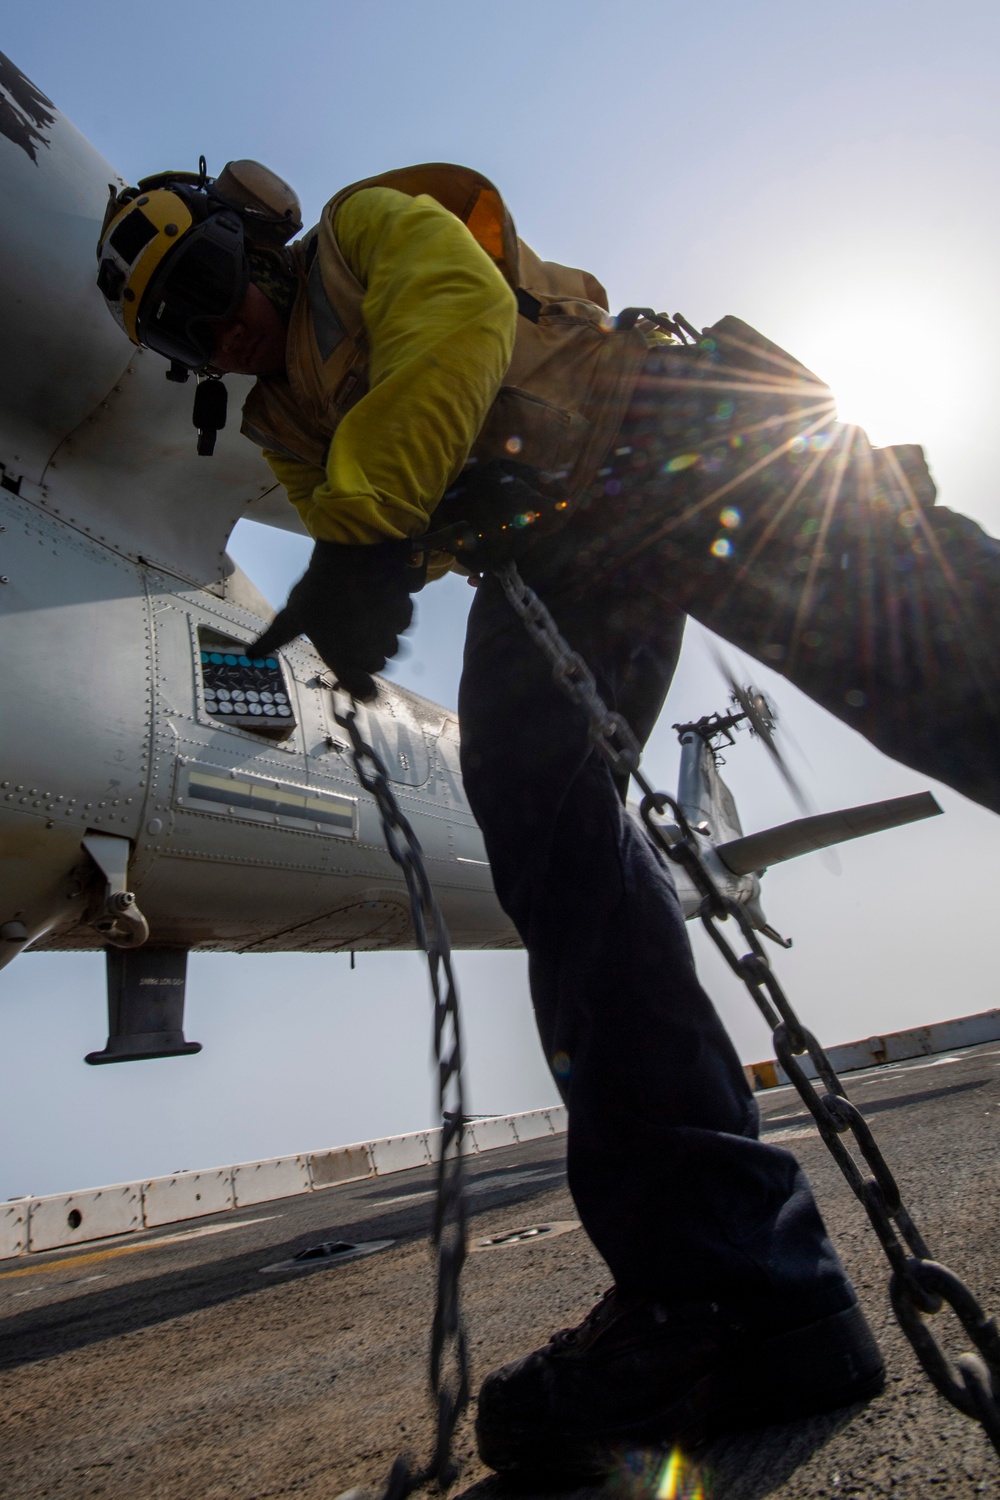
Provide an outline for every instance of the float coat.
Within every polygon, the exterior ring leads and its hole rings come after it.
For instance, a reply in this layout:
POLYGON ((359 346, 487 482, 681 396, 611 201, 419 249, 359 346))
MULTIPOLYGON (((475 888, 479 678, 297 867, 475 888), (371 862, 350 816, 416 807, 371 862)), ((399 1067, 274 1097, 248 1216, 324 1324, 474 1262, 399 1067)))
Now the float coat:
POLYGON ((289 326, 286 376, 259 378, 244 407, 243 433, 261 445, 313 536, 349 543, 421 534, 431 511, 468 459, 512 458, 559 478, 570 501, 592 481, 622 421, 650 342, 641 330, 613 328, 603 287, 591 274, 541 260, 517 237, 509 211, 492 183, 469 169, 434 164, 391 172, 344 189, 326 205, 319 223, 291 252, 299 287, 289 326))

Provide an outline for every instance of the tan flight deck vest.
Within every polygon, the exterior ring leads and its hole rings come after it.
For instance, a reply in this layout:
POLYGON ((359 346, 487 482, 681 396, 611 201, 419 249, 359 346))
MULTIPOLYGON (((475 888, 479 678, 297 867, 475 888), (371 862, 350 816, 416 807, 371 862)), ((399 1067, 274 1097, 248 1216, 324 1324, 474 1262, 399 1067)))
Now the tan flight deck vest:
POLYGON ((325 206, 319 224, 290 249, 301 284, 290 320, 286 377, 259 378, 244 404, 242 432, 262 447, 322 468, 332 435, 342 417, 368 390, 368 340, 361 312, 364 289, 349 269, 332 230, 336 211, 348 196, 366 187, 385 186, 413 195, 427 194, 462 219, 517 294, 520 313, 512 361, 471 453, 478 460, 512 456, 550 475, 565 476, 563 494, 573 500, 593 478, 619 429, 648 346, 641 331, 613 329, 604 288, 588 273, 541 260, 516 235, 513 221, 495 186, 474 171, 453 165, 433 164, 392 171, 346 187, 325 206))

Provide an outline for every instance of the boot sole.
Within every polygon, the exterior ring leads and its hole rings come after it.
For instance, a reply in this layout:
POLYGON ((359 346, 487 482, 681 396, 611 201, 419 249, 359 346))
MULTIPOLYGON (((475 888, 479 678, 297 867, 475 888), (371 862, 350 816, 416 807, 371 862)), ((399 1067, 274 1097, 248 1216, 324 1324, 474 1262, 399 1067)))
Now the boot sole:
POLYGON ((884 1390, 885 1374, 880 1352, 858 1305, 809 1324, 761 1339, 731 1364, 706 1376, 675 1402, 654 1415, 595 1434, 551 1427, 544 1430, 506 1428, 502 1434, 487 1435, 477 1419, 477 1435, 482 1462, 513 1481, 534 1478, 576 1480, 601 1478, 619 1467, 623 1450, 647 1445, 679 1443, 691 1450, 726 1432, 801 1420, 872 1400, 884 1390))

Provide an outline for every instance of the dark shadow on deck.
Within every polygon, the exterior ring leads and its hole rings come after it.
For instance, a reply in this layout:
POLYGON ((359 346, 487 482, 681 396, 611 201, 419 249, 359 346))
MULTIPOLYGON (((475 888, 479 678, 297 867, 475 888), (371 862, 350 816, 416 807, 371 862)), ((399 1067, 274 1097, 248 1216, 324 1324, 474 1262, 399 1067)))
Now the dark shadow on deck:
MULTIPOLYGON (((760 1500, 779 1488, 826 1443, 867 1407, 860 1403, 825 1416, 722 1437, 703 1450, 696 1462, 689 1460, 673 1491, 677 1498, 696 1494, 699 1479, 704 1500, 760 1500)), ((549 1488, 521 1485, 513 1489, 494 1476, 481 1481, 458 1494, 454 1500, 557 1500, 655 1500, 667 1478, 670 1451, 653 1449, 627 1454, 619 1470, 601 1485, 549 1488)))

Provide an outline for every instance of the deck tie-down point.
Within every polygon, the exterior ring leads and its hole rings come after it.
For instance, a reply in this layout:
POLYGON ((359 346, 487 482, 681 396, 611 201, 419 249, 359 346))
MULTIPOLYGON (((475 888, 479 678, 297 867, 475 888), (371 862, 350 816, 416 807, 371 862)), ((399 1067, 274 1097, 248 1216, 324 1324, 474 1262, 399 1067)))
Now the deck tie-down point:
POLYGON ((355 1243, 340 1241, 326 1241, 306 1248, 291 1258, 259 1268, 260 1274, 308 1271, 341 1264, 373 1254, 393 1244, 392 1238, 372 1241, 355 1243))
POLYGON ((293 1257, 294 1261, 300 1262, 333 1257, 355 1250, 357 1246, 349 1242, 341 1241, 323 1242, 299 1252, 293 1257))
POLYGON ((479 1239, 469 1248, 472 1253, 522 1244, 528 1244, 550 1239, 579 1228, 581 1223, 577 1220, 567 1220, 529 1226, 479 1239))

